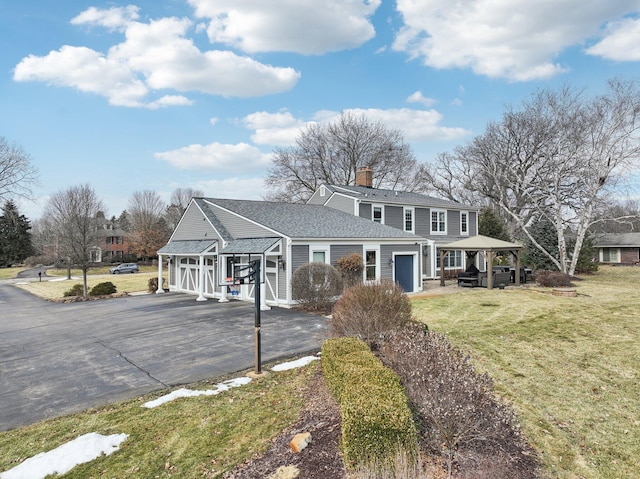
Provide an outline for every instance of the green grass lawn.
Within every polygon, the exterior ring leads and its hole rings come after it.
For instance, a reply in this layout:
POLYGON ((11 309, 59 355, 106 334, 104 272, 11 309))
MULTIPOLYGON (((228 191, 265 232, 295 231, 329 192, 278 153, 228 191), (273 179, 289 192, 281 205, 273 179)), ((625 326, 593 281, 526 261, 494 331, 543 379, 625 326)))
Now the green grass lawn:
POLYGON ((640 477, 640 295, 637 286, 640 282, 640 267, 603 267, 599 273, 576 283, 578 297, 554 296, 542 288, 494 290, 476 289, 455 294, 417 300, 413 303, 415 315, 432 329, 445 333, 453 343, 471 353, 477 365, 494 379, 497 392, 512 403, 519 416, 524 432, 540 454, 548 476, 557 478, 614 479, 640 477))
MULTIPOLYGON (((304 368, 269 374, 246 385, 217 395, 178 399, 153 409, 142 408, 142 404, 165 393, 158 393, 78 414, 51 420, 0 434, 0 471, 8 470, 27 458, 56 447, 88 432, 97 432, 105 435, 126 433, 130 436, 117 452, 76 467, 62 477, 79 479, 94 478, 162 478, 169 477, 192 478, 209 478, 220 477, 221 473, 267 449, 272 438, 297 418, 302 404, 302 389, 319 366, 317 361, 304 368)), ((213 389, 211 384, 202 383, 193 385, 194 389, 213 389)))
MULTIPOLYGON (((52 273, 48 272, 46 281, 38 282, 38 281, 20 284, 18 286, 38 296, 52 300, 60 299, 64 297, 64 292, 69 290, 74 284, 82 284, 82 275, 81 271, 72 271, 72 280, 67 280, 65 271, 62 276, 53 277, 52 273)), ((132 274, 88 274, 87 278, 90 289, 97 284, 108 281, 113 283, 116 287, 118 293, 124 293, 143 292, 148 290, 148 279, 157 277, 157 270, 154 272, 143 272, 132 274)))
POLYGON ((22 267, 12 267, 8 268, 0 268, 0 280, 7 279, 14 279, 19 272, 28 268, 22 267))

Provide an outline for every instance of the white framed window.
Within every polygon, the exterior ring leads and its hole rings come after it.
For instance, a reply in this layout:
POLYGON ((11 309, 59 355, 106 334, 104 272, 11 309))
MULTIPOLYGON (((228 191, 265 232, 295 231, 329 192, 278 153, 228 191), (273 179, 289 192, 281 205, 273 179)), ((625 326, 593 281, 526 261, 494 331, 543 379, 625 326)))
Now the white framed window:
POLYGON ((447 215, 445 210, 431 210, 431 234, 446 234, 447 229, 446 219, 447 215))
POLYGON ((365 281, 373 281, 377 280, 378 276, 377 272, 378 270, 378 260, 377 262, 378 254, 378 250, 365 250, 365 281))
POLYGON ((413 233, 414 231, 414 208, 405 207, 403 210, 404 210, 404 231, 413 233))
POLYGON ((608 263, 620 263, 620 248, 602 248, 601 253, 601 262, 608 263))
POLYGON ((372 220, 377 223, 384 224, 384 220, 383 213, 384 210, 382 205, 372 205, 372 220))
POLYGON ((469 234, 469 213, 466 211, 461 211, 460 214, 460 234, 463 235, 468 236, 469 234))
MULTIPOLYGON (((463 251, 448 251, 444 258, 444 262, 445 270, 459 269, 463 269, 463 251)), ((437 262, 436 268, 439 272, 440 268, 440 262, 439 260, 440 256, 440 252, 438 248, 437 253, 438 262, 437 262)))
POLYGON ((311 244, 309 248, 309 262, 315 262, 330 263, 330 245, 326 244, 311 244))
POLYGON ((323 184, 320 188, 320 197, 325 197, 326 193, 326 189, 324 185, 323 184))

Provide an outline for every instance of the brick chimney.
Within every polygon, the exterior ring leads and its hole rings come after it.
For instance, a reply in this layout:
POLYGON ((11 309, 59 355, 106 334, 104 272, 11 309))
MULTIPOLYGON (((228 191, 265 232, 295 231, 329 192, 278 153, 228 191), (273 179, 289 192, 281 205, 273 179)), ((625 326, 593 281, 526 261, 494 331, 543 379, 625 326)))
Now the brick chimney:
POLYGON ((372 188, 373 184, 373 173, 372 169, 368 167, 358 169, 356 172, 355 183, 356 186, 361 186, 365 187, 372 188))

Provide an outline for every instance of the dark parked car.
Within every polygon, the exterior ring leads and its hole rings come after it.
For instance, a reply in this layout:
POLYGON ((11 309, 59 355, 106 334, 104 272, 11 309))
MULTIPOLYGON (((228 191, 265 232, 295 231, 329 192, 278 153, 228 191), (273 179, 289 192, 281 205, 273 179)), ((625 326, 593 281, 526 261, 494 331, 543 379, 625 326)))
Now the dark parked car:
POLYGON ((139 268, 137 264, 135 263, 124 263, 110 269, 111 274, 130 273, 135 273, 139 272, 139 268))

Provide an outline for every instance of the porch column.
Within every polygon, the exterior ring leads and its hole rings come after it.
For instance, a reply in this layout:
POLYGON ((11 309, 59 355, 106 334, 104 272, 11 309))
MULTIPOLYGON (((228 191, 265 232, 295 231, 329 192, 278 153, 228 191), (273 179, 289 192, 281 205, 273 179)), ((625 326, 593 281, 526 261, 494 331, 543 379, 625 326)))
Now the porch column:
POLYGON ((198 289, 199 295, 196 301, 205 301, 208 299, 204 295, 204 277, 205 279, 204 270, 204 256, 200 254, 199 259, 199 263, 198 278, 199 276, 198 285, 198 289))
POLYGON ((163 258, 159 253, 158 258, 158 286, 156 292, 156 294, 160 294, 164 293, 162 278, 163 270, 162 264, 163 258))
POLYGON ((493 251, 488 251, 487 272, 487 279, 488 283, 487 285, 487 289, 493 289, 493 259, 494 255, 493 251))

